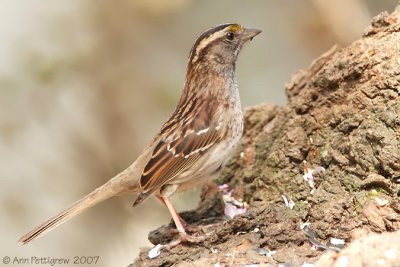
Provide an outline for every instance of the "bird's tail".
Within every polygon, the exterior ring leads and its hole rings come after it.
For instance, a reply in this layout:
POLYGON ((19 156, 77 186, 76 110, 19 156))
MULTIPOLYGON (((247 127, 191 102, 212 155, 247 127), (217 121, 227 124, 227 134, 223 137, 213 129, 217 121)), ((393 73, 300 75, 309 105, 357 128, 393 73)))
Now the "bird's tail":
POLYGON ((120 194, 131 191, 135 191, 138 185, 134 184, 135 179, 129 175, 129 168, 113 178, 103 185, 93 191, 81 199, 66 208, 56 215, 50 218, 20 238, 19 242, 25 244, 41 236, 67 221, 72 218, 91 207, 107 199, 120 194))

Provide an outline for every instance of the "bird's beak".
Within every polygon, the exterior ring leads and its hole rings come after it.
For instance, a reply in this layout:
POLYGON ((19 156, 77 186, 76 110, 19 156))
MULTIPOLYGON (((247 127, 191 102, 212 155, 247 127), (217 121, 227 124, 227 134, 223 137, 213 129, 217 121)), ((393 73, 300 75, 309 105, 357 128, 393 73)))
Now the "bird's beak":
POLYGON ((245 28, 242 34, 242 38, 241 38, 243 43, 246 43, 247 41, 251 41, 254 37, 262 32, 261 30, 255 29, 247 29, 245 28))

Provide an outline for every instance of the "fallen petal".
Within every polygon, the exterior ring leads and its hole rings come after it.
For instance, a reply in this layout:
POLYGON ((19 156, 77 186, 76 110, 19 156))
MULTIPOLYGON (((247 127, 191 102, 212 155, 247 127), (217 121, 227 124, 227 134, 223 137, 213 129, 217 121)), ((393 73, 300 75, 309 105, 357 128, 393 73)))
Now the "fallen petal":
POLYGON ((218 187, 221 192, 226 193, 229 187, 229 185, 227 184, 221 184, 223 185, 219 185, 218 187))
POLYGON ((286 207, 290 206, 289 205, 289 202, 286 196, 282 195, 281 197, 282 197, 286 207))
POLYGON ((160 255, 160 252, 163 247, 163 245, 159 244, 158 244, 150 250, 148 254, 148 257, 151 259, 155 258, 160 255))
POLYGON ((234 205, 230 203, 225 203, 224 213, 227 218, 231 219, 238 215, 243 214, 247 211, 247 209, 246 207, 242 208, 239 208, 234 205))
POLYGON ((342 239, 332 238, 331 237, 330 242, 331 244, 336 245, 343 245, 345 244, 345 240, 342 239))

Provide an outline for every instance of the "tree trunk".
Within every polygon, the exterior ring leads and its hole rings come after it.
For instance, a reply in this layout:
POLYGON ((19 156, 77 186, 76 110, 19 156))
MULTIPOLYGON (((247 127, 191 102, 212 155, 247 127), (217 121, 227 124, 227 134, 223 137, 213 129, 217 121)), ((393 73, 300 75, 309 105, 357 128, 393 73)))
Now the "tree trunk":
MULTIPOLYGON (((313 62, 308 70, 302 70, 295 74, 285 86, 289 104, 285 107, 262 105, 249 108, 245 114, 245 132, 238 150, 221 173, 217 182, 234 189, 233 197, 248 203, 248 211, 229 220, 224 219, 224 203, 217 187, 204 189, 200 205, 197 210, 183 213, 182 217, 188 221, 202 225, 214 223, 208 230, 206 240, 197 244, 182 244, 169 251, 163 250, 159 256, 153 259, 148 259, 148 249, 144 250, 132 266, 215 266, 237 266, 253 264, 275 265, 282 262, 296 267, 306 262, 321 266, 332 266, 344 258, 353 266, 360 261, 369 266, 377 266, 377 260, 385 260, 384 266, 396 266, 400 260, 400 184, 400 7, 393 14, 383 13, 375 17, 363 37, 346 48, 340 49, 334 47, 313 62), (339 256, 325 250, 339 250, 340 245, 329 244, 330 238, 343 239, 348 243, 359 238, 365 238, 350 244, 339 256), (295 203, 292 208, 286 205, 282 196, 295 203), (384 237, 374 236, 372 232, 379 233, 387 232, 384 237)), ((172 224, 153 231, 149 236, 150 241, 155 244, 168 242, 171 238, 167 233, 172 224)))

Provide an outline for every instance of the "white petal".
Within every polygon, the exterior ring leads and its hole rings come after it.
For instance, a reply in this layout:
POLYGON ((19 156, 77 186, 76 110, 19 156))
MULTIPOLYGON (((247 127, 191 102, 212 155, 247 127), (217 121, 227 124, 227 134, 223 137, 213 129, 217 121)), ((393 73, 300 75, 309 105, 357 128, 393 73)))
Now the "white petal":
POLYGON ((159 244, 157 245, 150 250, 148 254, 148 257, 151 259, 155 258, 160 255, 160 251, 163 247, 163 245, 159 244))

